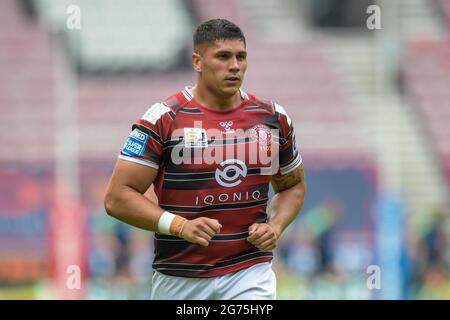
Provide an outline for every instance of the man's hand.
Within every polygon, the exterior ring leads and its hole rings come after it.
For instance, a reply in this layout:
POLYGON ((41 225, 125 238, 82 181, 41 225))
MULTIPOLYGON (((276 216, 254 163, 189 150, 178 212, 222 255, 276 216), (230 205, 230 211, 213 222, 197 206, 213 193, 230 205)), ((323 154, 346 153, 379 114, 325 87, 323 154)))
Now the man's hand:
POLYGON ((217 220, 204 217, 200 217, 192 220, 188 220, 184 225, 181 232, 181 237, 185 240, 192 243, 197 244, 204 246, 208 246, 210 241, 212 237, 219 233, 222 226, 217 220))
POLYGON ((279 234, 277 234, 273 227, 267 223, 253 223, 249 228, 249 236, 247 240, 261 251, 271 251, 276 247, 279 234))

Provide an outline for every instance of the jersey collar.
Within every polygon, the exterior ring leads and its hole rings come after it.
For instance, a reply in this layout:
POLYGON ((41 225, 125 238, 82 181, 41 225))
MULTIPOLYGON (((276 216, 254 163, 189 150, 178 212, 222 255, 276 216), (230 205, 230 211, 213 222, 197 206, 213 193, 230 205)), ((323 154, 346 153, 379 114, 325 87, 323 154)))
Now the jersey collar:
MULTIPOLYGON (((181 92, 183 92, 183 94, 188 101, 191 101, 193 98, 193 94, 192 90, 196 87, 194 86, 185 86, 185 89, 181 92)), ((248 94, 241 89, 239 88, 240 95, 241 97, 244 101, 249 99, 248 94)))

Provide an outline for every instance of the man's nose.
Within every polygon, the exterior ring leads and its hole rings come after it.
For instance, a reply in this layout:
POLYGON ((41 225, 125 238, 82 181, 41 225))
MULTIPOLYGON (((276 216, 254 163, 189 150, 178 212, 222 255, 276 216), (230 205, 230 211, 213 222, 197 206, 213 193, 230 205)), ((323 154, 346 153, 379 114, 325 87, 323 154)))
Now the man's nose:
POLYGON ((240 70, 240 69, 237 58, 236 57, 232 57, 234 58, 231 58, 229 66, 230 71, 235 71, 235 72, 240 70))

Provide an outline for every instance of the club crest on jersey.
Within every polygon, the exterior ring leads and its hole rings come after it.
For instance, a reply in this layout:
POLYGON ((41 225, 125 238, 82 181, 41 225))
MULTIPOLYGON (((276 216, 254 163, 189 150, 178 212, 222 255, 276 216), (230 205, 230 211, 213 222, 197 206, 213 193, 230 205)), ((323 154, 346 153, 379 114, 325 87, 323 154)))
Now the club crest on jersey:
POLYGON ((143 154, 144 153, 149 136, 148 134, 137 129, 134 129, 130 134, 122 150, 122 153, 126 155, 133 156, 139 156, 143 154))
POLYGON ((250 130, 250 135, 252 139, 262 146, 267 146, 271 144, 272 138, 272 133, 270 129, 270 128, 265 125, 261 124, 260 124, 253 126, 250 130))
POLYGON ((184 128, 184 138, 185 146, 186 148, 207 147, 208 145, 206 130, 202 128, 184 128))

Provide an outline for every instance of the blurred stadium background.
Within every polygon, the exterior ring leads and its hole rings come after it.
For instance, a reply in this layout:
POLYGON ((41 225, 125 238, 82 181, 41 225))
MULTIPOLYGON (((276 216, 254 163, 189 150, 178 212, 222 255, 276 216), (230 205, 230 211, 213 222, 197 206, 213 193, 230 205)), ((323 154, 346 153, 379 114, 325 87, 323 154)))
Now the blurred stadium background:
POLYGON ((121 224, 105 214, 103 207, 103 194, 117 156, 134 120, 142 115, 148 106, 195 81, 190 61, 192 31, 199 22, 212 18, 228 18, 241 26, 248 40, 249 64, 244 90, 277 100, 292 116, 307 172, 308 192, 302 214, 285 233, 275 254, 279 299, 450 299, 449 193, 450 179, 450 0, 303 0, 188 0, 53 0, 1 0, 0 10, 0 299, 148 299, 151 279, 152 234, 121 224), (381 7, 381 30, 368 30, 366 9, 372 3, 381 7), (81 30, 67 28, 68 7, 75 4, 81 11, 81 30), (369 265, 379 266, 382 287, 372 290, 367 287, 369 265), (73 265, 80 267, 82 279, 80 290, 69 290, 66 285, 73 265))

